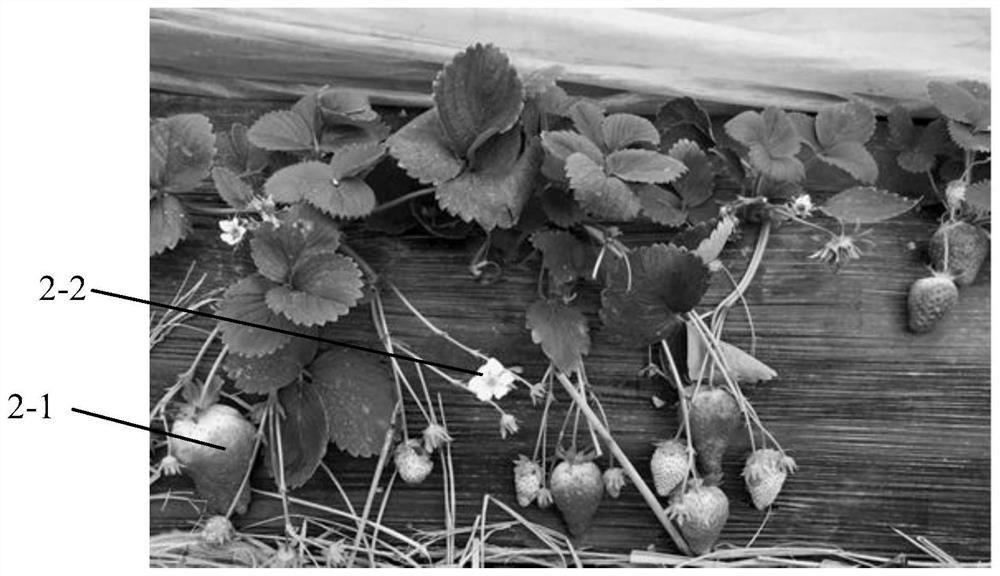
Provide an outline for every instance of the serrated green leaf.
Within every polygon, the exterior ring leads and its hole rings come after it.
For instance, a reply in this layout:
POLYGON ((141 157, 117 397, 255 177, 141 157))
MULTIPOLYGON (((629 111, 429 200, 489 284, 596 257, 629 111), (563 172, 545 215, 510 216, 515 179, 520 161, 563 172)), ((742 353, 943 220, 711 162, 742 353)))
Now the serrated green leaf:
POLYGON ((280 151, 299 151, 312 150, 315 145, 315 136, 312 128, 300 114, 290 110, 280 110, 266 113, 255 122, 247 133, 248 140, 254 145, 265 150, 280 151))
POLYGON ((729 120, 725 125, 726 132, 736 141, 749 148, 748 157, 751 164, 762 173, 777 180, 800 181, 804 178, 804 167, 796 157, 801 145, 801 139, 795 125, 789 115, 780 109, 769 107, 761 113, 746 111, 729 120))
POLYGON ((989 132, 975 132, 968 126, 950 119, 947 124, 947 129, 952 141, 960 148, 964 150, 978 152, 990 152, 991 139, 989 132))
POLYGON ((566 172, 574 192, 574 196, 586 212, 597 216, 614 220, 629 221, 637 215, 641 207, 635 193, 620 179, 605 174, 603 169, 588 157, 580 153, 573 153, 566 160, 566 172))
POLYGON ((899 105, 895 105, 890 110, 887 116, 890 139, 891 144, 898 149, 903 150, 914 147, 917 139, 916 128, 912 122, 912 118, 908 110, 899 105))
POLYGON ((575 128, 577 132, 583 135, 605 152, 609 150, 603 139, 603 130, 604 114, 602 109, 594 102, 585 100, 581 100, 571 106, 569 112, 575 128))
POLYGON ((724 216, 718 223, 712 232, 709 237, 700 242, 694 252, 706 265, 718 259, 718 258, 735 229, 736 223, 736 219, 730 216, 724 216))
POLYGON ((150 201, 150 256, 157 255, 169 249, 173 249, 190 231, 190 222, 185 209, 178 199, 170 194, 159 194, 150 201))
POLYGON ((250 242, 252 258, 260 273, 277 283, 284 283, 288 280, 293 266, 303 255, 335 252, 340 243, 340 233, 334 224, 313 209, 305 206, 298 206, 281 215, 280 225, 276 227, 271 224, 264 224, 256 232, 250 242))
POLYGON ((814 151, 820 160, 844 170, 861 182, 874 183, 878 176, 878 167, 873 157, 864 146, 874 133, 876 123, 874 114, 870 107, 860 102, 852 101, 827 107, 820 111, 813 122, 815 137, 809 137, 807 129, 798 116, 793 118, 797 131, 803 139, 814 151))
POLYGON ((292 203, 305 200, 333 217, 354 218, 364 216, 371 212, 375 205, 375 194, 364 181, 358 178, 337 179, 333 168, 328 164, 317 161, 308 161, 287 166, 272 175, 265 184, 265 193, 279 202, 292 203))
POLYGON ((821 210, 831 216, 849 224, 868 224, 883 221, 904 213, 916 206, 920 199, 905 198, 882 189, 869 186, 856 186, 843 191, 830 198, 821 206, 821 210))
POLYGON ((526 75, 523 81, 526 97, 534 102, 540 112, 544 114, 554 114, 560 116, 568 116, 569 107, 579 99, 568 96, 563 88, 557 85, 556 81, 563 71, 558 65, 545 68, 536 70, 526 75))
POLYGON ((317 136, 321 133, 323 126, 323 122, 320 111, 318 96, 318 91, 313 91, 304 95, 291 107, 291 111, 297 114, 303 119, 310 130, 313 136, 317 136))
POLYGON ((604 156, 598 146, 581 134, 570 131, 546 131, 541 134, 541 142, 547 153, 564 162, 568 156, 575 152, 583 153, 595 162, 603 161, 604 156))
POLYGON ((971 125, 976 129, 984 131, 990 129, 990 94, 989 87, 983 84, 975 83, 952 83, 932 81, 928 85, 928 93, 932 102, 943 114, 951 120, 971 125))
POLYGON ((715 171, 707 156, 694 141, 687 140, 679 140, 669 151, 669 156, 676 159, 686 167, 686 171, 672 184, 682 199, 684 207, 690 207, 699 206, 711 198, 715 188, 715 171))
MULTIPOLYGON (((282 454, 280 461, 284 463, 284 477, 286 486, 291 489, 299 488, 312 477, 325 455, 329 438, 329 425, 319 387, 314 384, 301 381, 279 390, 278 397, 282 410, 279 418, 282 454)), ((279 459, 272 445, 270 459, 272 470, 276 477, 279 459)))
POLYGON ((455 178, 463 170, 464 162, 451 151, 441 131, 437 110, 431 109, 415 118, 392 135, 387 141, 390 153, 409 176, 425 184, 439 184, 455 178))
POLYGON ((606 159, 607 172, 628 182, 655 183, 668 183, 675 180, 687 171, 686 166, 675 158, 648 150, 626 149, 611 152, 606 159))
POLYGON ((476 151, 474 157, 469 159, 468 171, 500 175, 508 173, 519 157, 521 151, 522 135, 520 130, 511 130, 495 135, 484 142, 476 151))
POLYGON ((298 379, 304 367, 310 363, 315 356, 318 346, 316 341, 303 338, 291 338, 290 341, 274 352, 262 357, 247 357, 236 354, 229 354, 225 367, 228 375, 235 380, 236 387, 242 391, 255 394, 265 394, 279 389, 298 379))
POLYGON ((686 221, 688 215, 682 208, 682 200, 671 191, 652 184, 644 184, 635 188, 644 214, 653 221, 666 226, 678 227, 686 221))
POLYGON ((384 441, 397 400, 393 384, 392 374, 387 365, 374 356, 362 354, 343 348, 336 348, 323 353, 311 366, 313 381, 320 389, 329 422, 330 436, 340 449, 356 457, 370 457, 378 454, 384 441))
POLYGON ((533 343, 540 344, 544 353, 560 371, 571 374, 580 368, 582 357, 589 353, 590 341, 586 318, 577 308, 568 305, 558 299, 536 300, 526 311, 526 328, 531 331, 533 343))
POLYGON ((221 133, 216 137, 217 155, 217 163, 237 174, 261 171, 267 166, 269 155, 267 151, 253 145, 249 142, 247 135, 248 127, 238 122, 233 124, 228 132, 221 133))
MULTIPOLYGON (((219 307, 219 316, 285 330, 294 330, 294 324, 285 318, 271 311, 265 303, 265 294, 277 285, 258 273, 244 278, 229 287, 224 294, 219 307)), ((246 356, 257 357, 269 354, 285 345, 293 337, 289 335, 228 322, 220 321, 223 343, 229 346, 232 352, 246 356)))
POLYGON ((633 341, 651 344, 674 333, 683 323, 679 315, 694 308, 707 290, 710 278, 709 269, 698 257, 687 250, 671 245, 656 244, 642 247, 630 254, 631 272, 631 290, 628 284, 628 269, 615 258, 608 265, 606 287, 602 294, 601 316, 609 329, 633 341))
POLYGON ((266 304, 275 312, 283 315, 296 324, 304 326, 315 326, 334 321, 349 311, 361 297, 363 284, 360 270, 352 259, 339 254, 324 252, 304 255, 297 260, 291 272, 290 285, 279 285, 272 288, 266 293, 266 304))
POLYGON ((580 222, 585 218, 585 214, 579 205, 573 198, 571 193, 559 186, 550 185, 541 190, 540 195, 541 206, 545 214, 553 224, 566 228, 570 227, 580 222))
POLYGON ((531 237, 531 242, 535 249, 539 250, 543 256, 543 267, 547 269, 556 283, 567 283, 586 275, 590 270, 587 245, 571 233, 564 231, 544 230, 533 233, 531 237))
POLYGON ((817 158, 829 164, 837 167, 847 172, 860 182, 873 183, 878 179, 878 166, 874 158, 862 143, 855 142, 843 142, 824 149, 821 153, 817 153, 817 158))
POLYGON ((991 209, 991 200, 990 195, 991 183, 991 179, 985 179, 972 184, 967 187, 965 195, 965 203, 969 206, 980 216, 986 216, 990 215, 991 209))
POLYGON ((434 100, 438 113, 442 132, 455 155, 462 158, 469 158, 478 146, 491 136, 504 132, 513 127, 520 115, 524 99, 524 90, 516 70, 511 64, 506 54, 493 44, 477 44, 456 55, 438 75, 434 82, 434 100))
POLYGON ((218 166, 212 169, 212 178, 218 194, 229 206, 238 210, 243 210, 247 209, 249 204, 254 197, 253 189, 235 173, 231 170, 224 167, 218 166))
POLYGON ((609 151, 620 150, 634 144, 644 143, 656 146, 660 141, 660 136, 653 124, 644 118, 630 114, 619 113, 607 116, 602 123, 602 132, 603 140, 609 151))
MULTIPOLYGON (((523 207, 535 185, 543 155, 540 143, 535 138, 528 145, 513 167, 507 170, 499 170, 487 165, 481 166, 479 171, 466 171, 457 178, 439 185, 435 196, 443 209, 467 222, 475 221, 486 231, 496 228, 511 228, 517 221, 523 207)), ((478 161, 489 162, 484 157, 478 161)))
POLYGON ((715 146, 715 140, 709 116, 694 100, 688 97, 682 97, 670 100, 659 109, 654 123, 661 137, 660 148, 662 152, 667 152, 678 140, 687 139, 695 142, 704 147, 709 148, 715 146))
POLYGON ((216 153, 215 138, 210 120, 202 114, 181 114, 158 120, 150 126, 150 187, 169 192, 181 192, 190 191, 208 176, 216 153))
POLYGON ((385 153, 385 146, 378 143, 344 146, 336 152, 330 162, 334 179, 339 180, 356 176, 371 168, 381 160, 385 153))
POLYGON ((330 88, 322 91, 318 94, 317 99, 322 119, 327 125, 347 124, 360 126, 378 122, 380 117, 377 112, 371 108, 370 101, 367 95, 355 90, 335 88, 330 88))
POLYGON ((363 146, 376 145, 384 141, 390 134, 389 127, 379 121, 361 125, 347 124, 329 125, 325 126, 319 140, 319 150, 324 153, 334 153, 345 147, 352 146, 363 146))
MULTIPOLYGON (((725 342, 719 341, 719 351, 728 371, 729 375, 735 382, 751 384, 772 379, 778 375, 774 370, 748 353, 737 347, 725 342)), ((713 371, 713 360, 706 350, 706 346, 698 330, 688 323, 687 334, 687 361, 689 376, 692 382, 709 381, 714 384, 724 385, 726 381, 722 368, 715 366, 713 371)))

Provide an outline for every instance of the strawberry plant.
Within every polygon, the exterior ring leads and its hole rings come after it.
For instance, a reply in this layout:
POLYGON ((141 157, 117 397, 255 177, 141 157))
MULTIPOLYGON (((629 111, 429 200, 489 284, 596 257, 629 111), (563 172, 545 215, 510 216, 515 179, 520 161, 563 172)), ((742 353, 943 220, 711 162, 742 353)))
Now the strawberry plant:
MULTIPOLYGON (((238 434, 240 449, 221 462, 171 442, 161 469, 189 472, 214 513, 245 511, 249 474, 260 448, 283 502, 289 538, 296 538, 288 516, 288 492, 303 485, 321 468, 329 443, 355 457, 379 457, 379 472, 390 459, 403 484, 418 484, 432 474, 452 474, 444 456, 437 470, 432 456, 451 450, 442 398, 432 401, 429 381, 471 395, 498 412, 501 437, 517 433, 520 421, 497 403, 519 384, 542 409, 534 452, 512 461, 513 489, 520 507, 555 505, 573 538, 583 537, 605 499, 635 487, 682 553, 709 552, 723 533, 732 503, 719 486, 736 433, 748 437, 743 477, 751 502, 761 511, 773 505, 796 465, 756 413, 746 387, 779 376, 768 365, 724 339, 727 316, 738 303, 749 313, 745 294, 762 263, 773 227, 789 226, 823 234, 811 257, 841 269, 873 247, 864 227, 904 214, 922 200, 879 187, 879 164, 868 147, 877 126, 875 109, 851 99, 811 115, 772 108, 743 111, 719 127, 690 97, 666 101, 653 119, 607 109, 598 101, 567 94, 553 69, 522 75, 501 49, 477 43, 447 61, 433 83, 433 106, 392 131, 363 94, 326 87, 306 95, 292 106, 214 136, 206 118, 190 114, 156 121, 151 132, 151 253, 171 248, 187 234, 187 209, 222 215, 220 240, 249 256, 254 271, 228 286, 217 303, 221 321, 204 346, 220 336, 223 346, 207 379, 197 383, 189 369, 150 417, 166 421, 165 407, 178 392, 185 399, 173 427, 198 437, 238 434), (524 305, 524 328, 549 364, 538 380, 451 336, 420 311, 403 292, 350 247, 358 222, 401 229, 417 224, 436 237, 481 236, 468 270, 482 282, 493 281, 509 261, 538 262, 535 297, 524 305), (650 363, 640 371, 659 378, 677 399, 677 430, 672 438, 657 439, 650 466, 653 490, 616 441, 587 369, 592 331, 600 329, 624 346, 646 350, 650 363), (429 333, 455 348, 476 367, 471 378, 455 376, 396 337, 384 311, 386 298, 396 299, 429 333), (328 344, 339 320, 367 306, 382 357, 328 344), (722 255, 731 238, 756 232, 755 246, 741 278, 735 279, 722 255), (215 209, 184 202, 179 196, 209 178, 227 208, 215 209), (851 184, 815 204, 808 184, 831 170, 851 184), (377 172, 390 165, 414 181, 412 192, 384 191, 377 172), (637 221, 666 232, 656 243, 636 246, 627 233, 637 221), (733 285, 730 294, 710 307, 702 299, 717 280, 733 285), (221 400, 225 383, 235 392, 227 396, 251 415, 249 421, 221 400), (408 426, 406 405, 420 415, 419 431, 408 426), (556 438, 549 438, 549 421, 562 418, 556 438), (560 413, 556 398, 565 394, 573 401, 560 413)), ((989 89, 980 84, 931 84, 930 96, 946 118, 919 127, 898 107, 887 118, 900 169, 948 178, 958 161, 963 170, 946 186, 944 223, 930 243, 935 275, 910 294, 911 329, 925 332, 956 303, 957 287, 972 282, 985 255, 983 224, 989 221, 989 179, 976 180, 989 156, 989 89)), ((375 477, 364 514, 367 519, 379 480, 375 477)))

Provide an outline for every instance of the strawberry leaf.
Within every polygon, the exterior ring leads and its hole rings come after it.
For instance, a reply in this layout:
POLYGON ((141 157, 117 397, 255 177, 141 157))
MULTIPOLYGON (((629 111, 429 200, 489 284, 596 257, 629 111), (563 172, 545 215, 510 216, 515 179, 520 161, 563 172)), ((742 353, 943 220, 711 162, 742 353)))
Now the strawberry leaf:
POLYGON ((270 224, 263 225, 254 235, 250 242, 252 258, 261 274, 277 283, 286 283, 293 267, 302 255, 335 252, 340 243, 340 234, 336 227, 327 219, 310 208, 304 207, 297 207, 282 215, 280 226, 276 227, 270 224))
POLYGON ((803 164, 795 156, 800 148, 801 140, 792 119, 784 111, 770 106, 761 113, 746 111, 729 120, 725 125, 726 132, 736 141, 749 148, 748 156, 752 166, 764 174, 777 180, 800 181, 805 177, 803 164))
POLYGON ((696 143, 689 140, 678 140, 669 151, 669 156, 680 162, 686 167, 686 171, 672 184, 683 201, 683 206, 688 207, 699 206, 712 197, 715 185, 715 172, 707 156, 696 143))
POLYGON ((823 212, 846 223, 867 224, 884 221, 904 213, 916 206, 919 200, 902 197, 882 189, 869 186, 856 186, 843 191, 830 198, 820 207, 823 212))
POLYGON ((463 169, 464 162, 450 150, 441 130, 437 110, 431 109, 415 118, 392 135, 387 141, 390 153, 409 176, 425 184, 439 184, 455 178, 463 169))
POLYGON ((671 191, 652 184, 646 184, 635 187, 644 214, 653 221, 666 226, 677 227, 684 223, 687 218, 687 214, 682 208, 682 200, 671 191))
POLYGON ((330 162, 334 179, 339 180, 356 176, 370 169, 381 160, 385 152, 385 148, 383 144, 375 143, 371 144, 344 146, 336 152, 330 162))
POLYGON ((660 141, 660 136, 653 124, 644 118, 635 115, 619 113, 605 117, 602 123, 602 133, 603 141, 610 151, 621 150, 633 144, 650 144, 654 146, 658 145, 660 141))
POLYGON ((805 141, 813 150, 820 160, 844 170, 860 181, 867 183, 874 183, 878 176, 878 167, 874 159, 864 146, 874 133, 876 120, 871 108, 859 102, 852 101, 828 107, 820 111, 813 122, 814 136, 809 134, 804 122, 800 123, 801 115, 795 116, 797 130, 805 141))
POLYGON ((170 194, 159 194, 150 201, 150 256, 157 255, 169 249, 173 249, 188 233, 191 227, 186 210, 177 198, 170 194))
POLYGON ((249 142, 247 135, 247 127, 241 123, 237 122, 232 125, 229 131, 219 134, 216 139, 218 164, 238 174, 246 172, 257 172, 263 170, 267 165, 269 159, 267 151, 255 146, 249 142))
POLYGON ((540 193, 541 206, 545 214, 553 224, 566 228, 574 225, 580 222, 585 218, 585 214, 579 205, 568 191, 561 187, 551 185, 544 188, 540 193))
POLYGON ((569 107, 578 100, 569 96, 562 88, 557 85, 556 81, 563 70, 558 65, 536 70, 526 75, 523 81, 525 90, 526 98, 532 101, 538 111, 544 114, 553 114, 567 118, 569 107))
MULTIPOLYGON (((261 275, 255 274, 242 279, 228 288, 225 292, 219 307, 219 316, 286 330, 291 330, 295 328, 294 324, 285 318, 271 311, 265 303, 265 294, 277 285, 261 275)), ((246 356, 262 356, 272 353, 288 343, 292 337, 289 335, 228 322, 221 321, 222 340, 232 352, 246 356)))
POLYGON ((668 183, 674 181, 687 170, 684 164, 675 158, 649 150, 625 149, 610 153, 606 160, 607 171, 611 174, 629 182, 656 183, 668 183))
POLYGON ((989 216, 991 211, 990 192, 991 183, 990 179, 986 179, 977 182, 967 187, 965 195, 965 202, 978 216, 989 216))
POLYGON ((273 311, 281 314, 296 324, 304 326, 321 325, 335 320, 348 312, 362 296, 362 285, 361 272, 353 260, 343 255, 326 252, 308 254, 299 258, 291 272, 290 285, 276 285, 266 293, 266 303, 273 311))
POLYGON ((316 143, 313 128, 301 115, 291 110, 280 110, 266 113, 257 120, 248 131, 247 138, 254 145, 265 150, 278 151, 300 151, 313 150, 316 143))
POLYGON ((960 148, 964 150, 978 152, 990 153, 990 132, 985 132, 975 131, 967 125, 950 119, 947 124, 947 129, 952 141, 960 148))
POLYGON ((238 210, 243 210, 247 209, 249 204, 254 197, 253 189, 235 173, 231 170, 224 167, 218 166, 212 169, 212 178, 219 196, 230 206, 238 210))
POLYGON ((271 354, 259 357, 248 357, 237 354, 229 354, 225 367, 229 376, 235 380, 236 387, 242 391, 255 394, 265 394, 279 389, 298 379, 304 368, 314 359, 318 346, 316 341, 303 338, 292 338, 288 342, 271 354))
POLYGON ((510 130, 519 117, 523 106, 524 90, 516 70, 511 64, 506 54, 492 44, 483 45, 478 43, 455 56, 438 75, 434 82, 433 93, 442 132, 453 153, 460 158, 469 158, 488 137, 510 130))
POLYGON ((506 165, 504 155, 498 154, 487 157, 481 153, 477 159, 477 170, 464 172, 457 178, 439 185, 435 196, 442 208, 468 222, 475 221, 486 231, 496 228, 510 228, 516 223, 523 207, 535 185, 543 154, 538 139, 533 139, 512 167, 506 165))
POLYGON ((939 119, 923 128, 919 128, 915 126, 909 113, 905 108, 897 105, 891 109, 888 115, 888 122, 890 138, 890 146, 899 152, 897 159, 897 163, 902 169, 912 173, 923 173, 933 169, 936 161, 936 155, 946 152, 950 143, 950 137, 947 133, 945 122, 939 119))
POLYGON ((671 99, 659 109, 654 124, 660 134, 660 150, 665 153, 678 141, 685 139, 695 142, 704 148, 710 148, 715 146, 715 140, 709 116, 694 100, 688 97, 671 99))
POLYGON ((596 145, 603 151, 609 151, 603 139, 603 132, 604 114, 602 109, 596 104, 590 101, 581 100, 570 107, 570 116, 577 131, 596 145))
POLYGON ((295 164, 283 168, 272 175, 265 184, 265 193, 279 202, 293 203, 305 200, 331 216, 349 218, 360 217, 368 214, 374 209, 375 203, 374 191, 360 178, 351 178, 337 179, 333 166, 317 161, 309 161, 295 164))
POLYGON ((586 318, 577 308, 572 307, 557 299, 536 300, 526 311, 526 328, 531 331, 533 343, 540 344, 544 353, 560 371, 570 374, 579 369, 583 357, 589 353, 590 341, 586 318))
POLYGON ((279 419, 280 424, 282 456, 280 461, 273 446, 270 457, 273 472, 277 478, 277 462, 283 462, 285 484, 292 489, 298 488, 308 481, 319 466, 325 453, 329 439, 329 426, 319 387, 314 384, 301 381, 279 390, 278 397, 283 412, 279 419))
POLYGON ((735 229, 736 223, 736 219, 730 216, 724 216, 718 223, 715 228, 708 237, 700 242, 694 252, 706 265, 718 259, 718 258, 735 229))
MULTIPOLYGON (((721 356, 729 370, 729 375, 735 382, 751 384, 772 379, 778 375, 773 369, 741 349, 725 342, 719 341, 721 356)), ((687 361, 689 376, 692 382, 699 382, 711 375, 711 383, 725 385, 725 377, 722 370, 717 366, 713 368, 713 361, 711 355, 707 354, 705 343, 697 329, 688 324, 687 331, 687 361)))
POLYGON ((385 364, 372 355, 360 354, 347 349, 336 348, 323 353, 311 366, 313 381, 319 388, 330 425, 330 436, 340 449, 356 457, 369 457, 378 454, 384 441, 397 400, 393 384, 392 373, 385 364))
POLYGON ((605 174, 603 168, 581 153, 573 153, 566 160, 566 170, 576 199, 586 211, 599 217, 624 221, 633 219, 638 213, 641 207, 638 198, 623 180, 605 174))
POLYGON ((548 154, 564 162, 572 153, 577 152, 583 153, 595 162, 603 162, 604 155, 597 145, 581 134, 570 131, 546 131, 541 134, 541 143, 548 154))
POLYGON ((190 191, 208 176, 216 152, 215 139, 209 119, 201 114, 181 114, 158 120, 150 127, 150 188, 171 192, 179 192, 190 191))
POLYGON ((987 85, 976 82, 969 82, 951 83, 934 81, 928 84, 928 95, 935 106, 950 120, 967 124, 979 131, 985 131, 990 129, 990 89, 987 85))
POLYGON ((640 248, 630 255, 632 284, 629 290, 627 267, 616 259, 608 266, 607 283, 602 295, 601 317, 610 330, 631 340, 651 344, 674 333, 684 323, 679 315, 694 308, 707 290, 710 278, 708 267, 694 254, 672 245, 656 244, 640 248))
POLYGON ((556 283, 568 283, 586 275, 590 269, 587 245, 569 232, 553 230, 541 230, 531 235, 531 244, 543 254, 543 267, 547 269, 556 283))
POLYGON ((321 116, 325 124, 331 125, 346 124, 363 126, 380 121, 379 114, 372 108, 368 97, 363 93, 353 90, 330 88, 320 92, 317 97, 317 101, 321 116))

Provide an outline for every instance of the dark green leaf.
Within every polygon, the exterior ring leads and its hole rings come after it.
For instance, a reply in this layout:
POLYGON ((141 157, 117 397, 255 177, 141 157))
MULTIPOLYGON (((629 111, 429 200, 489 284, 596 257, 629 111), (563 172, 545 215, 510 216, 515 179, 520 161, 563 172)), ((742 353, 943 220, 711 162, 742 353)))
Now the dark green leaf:
POLYGON ((821 207, 824 212, 848 224, 867 224, 874 223, 889 219, 909 211, 919 203, 919 199, 906 198, 881 189, 869 186, 856 186, 843 191, 828 199, 821 207))
MULTIPOLYGON (((224 294, 219 307, 219 316, 285 330, 294 330, 294 324, 285 318, 271 311, 265 303, 265 294, 277 285, 261 275, 255 274, 242 279, 228 288, 224 294)), ((291 339, 290 335, 223 321, 219 324, 222 331, 222 339, 232 352, 246 356, 261 356, 269 354, 282 347, 291 339)))
POLYGON ((633 219, 638 213, 641 207, 637 197, 627 184, 618 178, 606 175, 603 169, 588 157, 580 153, 572 153, 566 161, 566 170, 576 199, 587 212, 599 217, 615 220, 626 221, 633 219))
POLYGON ((267 150, 280 151, 296 151, 313 150, 315 143, 313 129, 302 116, 290 110, 281 110, 266 113, 256 121, 247 133, 248 140, 257 147, 267 150))
POLYGON ((209 175, 215 155, 215 139, 209 119, 202 114, 180 114, 156 121, 150 128, 150 184, 152 188, 173 192, 190 191, 209 175))
POLYGON ((310 254, 298 259, 291 273, 290 285, 276 285, 266 293, 266 304, 275 312, 282 314, 296 324, 304 326, 321 325, 335 320, 348 312, 362 296, 362 285, 361 272, 353 260, 343 255, 323 252, 310 254))
POLYGON ((608 173, 630 182, 653 183, 670 183, 686 172, 687 168, 682 162, 670 156, 664 155, 654 151, 634 149, 626 149, 611 152, 606 159, 606 168, 608 173))
POLYGON ((315 355, 318 347, 316 341, 303 338, 291 338, 290 341, 274 352, 263 357, 247 357, 236 354, 229 354, 225 367, 229 376, 235 380, 236 387, 245 392, 257 394, 265 394, 283 387, 299 378, 303 368, 311 362, 315 355))
POLYGON ((434 108, 415 118, 392 135, 387 141, 391 155, 396 158, 399 166, 405 170, 409 176, 425 184, 439 184, 455 178, 462 171, 464 164, 450 149, 441 132, 438 113, 434 108))
POLYGON ((526 315, 526 326, 531 332, 533 342, 541 345, 543 351, 546 355, 559 370, 570 374, 579 369, 583 357, 589 353, 590 341, 586 318, 577 308, 568 305, 558 299, 536 300, 528 309, 526 315))
POLYGON ((212 169, 212 178, 219 196, 230 206, 238 210, 243 210, 247 209, 249 204, 254 197, 253 189, 236 174, 232 170, 220 166, 212 169))
POLYGON ((150 256, 154 256, 174 247, 185 237, 190 230, 190 222, 185 209, 178 199, 172 195, 160 193, 150 201, 150 256))
POLYGON ((549 272, 556 283, 567 283, 587 275, 590 270, 590 259, 588 255, 588 245, 569 232, 553 230, 545 230, 534 233, 531 237, 532 245, 543 254, 543 265, 549 272))
POLYGON ((313 381, 320 389, 327 414, 331 438, 339 448, 356 457, 370 457, 378 454, 384 441, 397 400, 391 371, 388 366, 376 357, 341 348, 336 348, 323 353, 313 364, 311 370, 313 381))
MULTIPOLYGON (((283 415, 280 419, 281 443, 285 483, 288 488, 293 489, 300 487, 308 481, 319 466, 325 453, 329 439, 328 423, 319 387, 312 383, 299 382, 280 389, 278 396, 283 415)), ((271 461, 273 473, 277 472, 278 457, 272 448, 271 461)))
POLYGON ((687 215, 682 208, 681 199, 671 191, 652 184, 638 185, 636 189, 643 213, 653 221, 666 226, 677 227, 686 221, 687 215))

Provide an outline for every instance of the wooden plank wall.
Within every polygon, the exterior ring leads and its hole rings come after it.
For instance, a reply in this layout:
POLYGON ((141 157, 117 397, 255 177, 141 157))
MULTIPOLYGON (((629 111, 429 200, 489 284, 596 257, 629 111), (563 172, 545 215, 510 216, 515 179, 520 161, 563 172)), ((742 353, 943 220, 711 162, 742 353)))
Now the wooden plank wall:
MULTIPOLYGON (((890 527, 925 536, 961 560, 990 559, 989 264, 974 285, 963 290, 960 304, 933 335, 915 336, 905 332, 905 295, 912 280, 924 273, 926 240, 934 227, 934 212, 918 211, 872 229, 877 250, 836 274, 807 259, 817 245, 800 227, 776 230, 760 271, 747 295, 759 339, 758 356, 777 370, 780 377, 749 392, 762 419, 800 464, 800 472, 790 479, 757 545, 797 542, 830 543, 853 551, 889 554, 913 551, 890 527)), ((524 368, 528 378, 540 377, 546 363, 524 328, 523 311, 535 296, 536 261, 506 272, 498 283, 484 286, 471 278, 465 268, 479 240, 446 241, 415 233, 396 238, 360 230, 351 232, 352 245, 378 269, 384 271, 428 317, 463 341, 524 368)), ((459 525, 472 523, 486 492, 512 504, 511 461, 520 453, 531 454, 540 414, 522 389, 502 403, 523 422, 520 435, 505 441, 499 437, 496 413, 470 396, 436 385, 444 397, 454 443, 459 525)), ((613 433, 640 470, 646 471, 653 441, 673 433, 678 424, 672 407, 656 409, 649 400, 654 394, 673 399, 666 382, 639 377, 646 353, 612 344, 597 328, 587 369, 607 410, 613 433)), ((235 251, 219 241, 215 218, 194 217, 195 234, 173 251, 150 260, 152 300, 170 299, 193 261, 196 275, 207 274, 206 288, 223 287, 253 269, 245 249, 235 251)), ((644 548, 672 551, 670 541, 633 487, 618 500, 605 499, 593 529, 580 544, 612 552, 644 548)), ((436 471, 422 486, 396 486, 386 510, 386 522, 400 528, 442 529, 442 478, 436 471)), ((262 112, 288 104, 232 101, 151 94, 152 116, 191 111, 205 112, 220 130, 237 120, 249 124, 262 112)), ((152 351, 150 361, 150 399, 153 403, 190 363, 203 336, 181 329, 152 351)), ((726 463, 724 488, 733 504, 722 542, 743 546, 759 528, 764 515, 751 507, 739 477, 743 456, 735 448, 726 463)), ((389 296, 387 313, 392 330, 426 356, 443 361, 459 360, 418 325, 397 300, 389 296)), ((331 448, 326 460, 357 507, 363 504, 376 461, 352 458, 331 448)), ((197 516, 189 505, 151 503, 151 532, 190 527, 197 516)), ((366 314, 354 312, 337 324, 338 338, 370 344, 376 340, 366 314)), ((329 480, 319 475, 295 493, 301 497, 333 506, 343 506, 329 480)), ((737 274, 744 268, 754 241, 752 232, 728 248, 722 258, 737 274)), ((731 342, 747 346, 749 331, 743 314, 733 313, 725 335, 731 342)), ((277 501, 257 501, 242 523, 280 515, 277 501)), ((666 238, 664 232, 639 226, 627 238, 632 245, 666 238)), ((525 509, 529 519, 557 528, 562 526, 554 510, 525 509)), ((190 484, 183 478, 156 483, 150 490, 189 489, 190 484)), ((717 280, 703 302, 708 306, 722 298, 728 288, 717 280)), ((589 311, 597 310, 597 291, 587 291, 582 296, 589 311)), ((536 546, 526 535, 513 534, 510 542, 536 546)), ((252 484, 272 490, 272 482, 259 474, 252 484)), ((592 328, 600 325, 595 313, 590 315, 592 328)), ((212 201, 208 189, 198 200, 212 201)))

